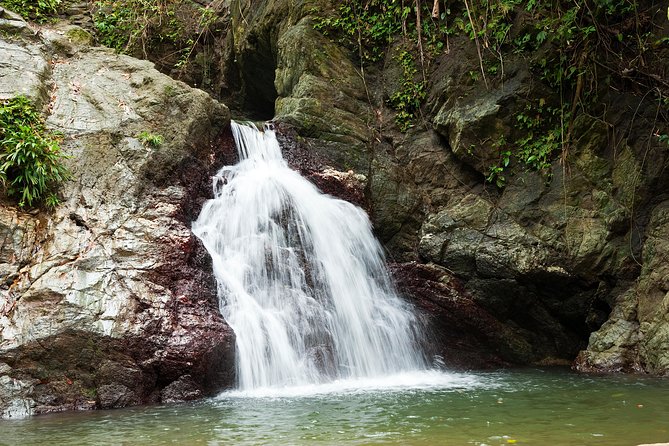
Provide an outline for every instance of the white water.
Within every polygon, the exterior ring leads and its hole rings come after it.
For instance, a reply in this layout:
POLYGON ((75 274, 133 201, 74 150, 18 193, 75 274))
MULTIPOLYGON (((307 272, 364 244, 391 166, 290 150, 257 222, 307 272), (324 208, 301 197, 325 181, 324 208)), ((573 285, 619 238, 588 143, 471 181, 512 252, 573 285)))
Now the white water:
POLYGON ((262 132, 253 127, 232 122, 232 128, 240 158, 238 165, 221 168, 213 182, 215 199, 207 201, 192 230, 204 243, 213 258, 214 272, 218 282, 221 312, 236 334, 236 359, 238 389, 242 391, 307 386, 353 380, 387 379, 392 375, 405 377, 427 368, 425 359, 419 348, 420 334, 417 321, 409 306, 396 295, 385 268, 381 247, 372 234, 369 219, 362 210, 349 203, 320 193, 316 187, 287 166, 273 131, 269 128, 262 132))

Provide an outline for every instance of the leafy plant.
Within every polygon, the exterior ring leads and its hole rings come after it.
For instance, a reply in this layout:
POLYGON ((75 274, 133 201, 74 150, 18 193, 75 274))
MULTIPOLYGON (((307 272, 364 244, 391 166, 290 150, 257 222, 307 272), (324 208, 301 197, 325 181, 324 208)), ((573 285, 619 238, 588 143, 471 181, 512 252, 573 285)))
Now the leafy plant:
POLYGON ((498 187, 504 187, 506 179, 503 174, 513 158, 519 166, 526 170, 548 172, 556 154, 562 150, 564 142, 565 131, 563 123, 569 118, 569 112, 562 108, 547 106, 545 99, 540 99, 536 105, 528 104, 523 111, 516 114, 516 131, 523 136, 508 144, 503 136, 495 145, 499 148, 500 158, 499 163, 489 167, 488 182, 495 182, 498 187))
POLYGON ((659 142, 662 143, 669 145, 669 135, 667 134, 658 134, 657 137, 659 142))
POLYGON ((338 8, 337 15, 333 17, 322 17, 317 19, 314 28, 334 37, 339 42, 356 49, 361 62, 371 62, 379 60, 383 54, 384 47, 398 34, 406 27, 407 19, 411 11, 410 7, 396 0, 344 0, 338 8))
POLYGON ((397 58, 402 68, 402 78, 401 89, 390 96, 389 101, 390 105, 398 111, 395 119, 396 123, 402 132, 406 132, 413 124, 422 102, 426 96, 426 84, 424 80, 417 81, 415 80, 418 70, 412 54, 405 50, 400 53, 397 58))
POLYGON ((504 136, 501 136, 495 144, 499 151, 500 157, 499 163, 496 165, 489 166, 489 173, 485 180, 492 183, 494 182, 500 189, 506 185, 506 178, 504 174, 505 169, 510 165, 512 154, 511 150, 507 146, 504 136))
POLYGON ((62 163, 64 156, 61 152, 58 136, 47 131, 40 115, 26 97, 19 96, 12 99, 0 102, 0 180, 8 196, 17 198, 19 207, 31 207, 35 203, 43 201, 47 206, 56 206, 59 202, 55 192, 59 184, 70 177, 70 173, 62 163))
POLYGON ((141 131, 137 136, 138 140, 146 147, 150 147, 157 148, 161 146, 164 140, 164 139, 161 135, 152 133, 145 131, 141 131))
POLYGON ((0 4, 8 9, 13 11, 20 15, 27 20, 33 20, 39 22, 44 22, 55 15, 62 0, 1 0, 0 4))
POLYGON ((216 26, 220 12, 225 6, 224 0, 213 0, 203 7, 190 0, 95 0, 93 11, 93 20, 99 42, 119 52, 139 56, 148 57, 153 49, 160 48, 164 51, 167 46, 170 50, 171 64, 176 68, 183 68, 188 62, 199 40, 216 26))

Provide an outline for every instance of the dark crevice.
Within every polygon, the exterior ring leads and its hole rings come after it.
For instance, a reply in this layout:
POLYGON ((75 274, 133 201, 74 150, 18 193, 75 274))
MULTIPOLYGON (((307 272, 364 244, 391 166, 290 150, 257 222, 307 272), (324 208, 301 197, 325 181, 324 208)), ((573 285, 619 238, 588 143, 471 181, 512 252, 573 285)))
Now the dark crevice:
POLYGON ((251 34, 247 40, 247 47, 239 54, 237 59, 242 89, 241 114, 253 120, 264 121, 270 120, 274 117, 275 103, 278 96, 274 83, 277 65, 276 58, 276 53, 273 42, 277 39, 268 32, 261 34, 251 34))
POLYGON ((73 212, 69 215, 70 220, 72 220, 77 226, 85 228, 85 229, 90 231, 90 229, 84 220, 81 216, 73 212))

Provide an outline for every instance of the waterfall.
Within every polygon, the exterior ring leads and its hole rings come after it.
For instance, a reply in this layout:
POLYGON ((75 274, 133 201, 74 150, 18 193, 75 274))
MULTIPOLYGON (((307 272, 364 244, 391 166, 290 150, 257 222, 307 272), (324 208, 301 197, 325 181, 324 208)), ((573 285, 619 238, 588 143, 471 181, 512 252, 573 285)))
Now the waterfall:
POLYGON ((323 383, 337 379, 381 377, 396 373, 425 369, 426 361, 418 346, 420 339, 419 325, 410 306, 398 297, 386 271, 381 247, 372 234, 370 221, 364 211, 349 203, 321 193, 315 186, 288 167, 272 129, 258 130, 252 126, 232 122, 232 129, 240 159, 239 164, 223 167, 213 179, 214 199, 207 201, 192 229, 203 242, 211 255, 219 289, 220 308, 223 316, 236 334, 236 361, 238 385, 241 390, 323 383))

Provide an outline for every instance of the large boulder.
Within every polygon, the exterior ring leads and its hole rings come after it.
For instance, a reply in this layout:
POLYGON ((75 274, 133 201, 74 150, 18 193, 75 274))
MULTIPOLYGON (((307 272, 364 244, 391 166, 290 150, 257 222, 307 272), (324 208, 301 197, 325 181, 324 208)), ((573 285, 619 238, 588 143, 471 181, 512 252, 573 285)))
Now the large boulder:
POLYGON ((0 336, 0 414, 10 417, 68 409, 116 407, 205 395, 232 384, 234 336, 218 311, 217 288, 207 253, 189 227, 204 199, 210 195, 209 177, 224 153, 220 136, 230 121, 227 108, 203 93, 157 72, 152 64, 88 45, 85 31, 69 25, 35 28, 0 8, 3 31, 0 47, 0 100, 24 94, 45 112, 47 127, 62 133, 62 148, 69 157, 65 162, 74 175, 59 189, 62 203, 53 210, 22 211, 6 198, 0 207, 0 336), (162 144, 150 144, 146 138, 162 136, 162 144), (13 84, 18 75, 23 82, 13 84))
POLYGON ((580 353, 575 365, 580 371, 599 372, 624 371, 629 372, 645 371, 656 374, 669 375, 669 201, 663 201, 654 207, 648 225, 647 236, 643 249, 643 265, 639 278, 629 290, 620 296, 610 317, 604 325, 590 336, 588 348, 580 353))

